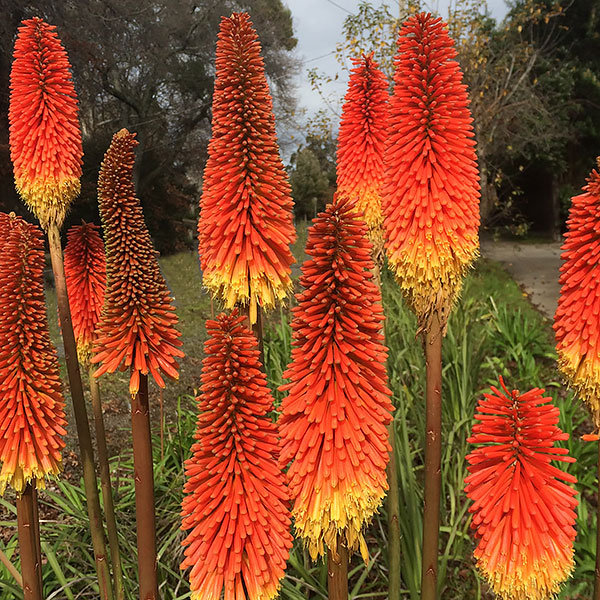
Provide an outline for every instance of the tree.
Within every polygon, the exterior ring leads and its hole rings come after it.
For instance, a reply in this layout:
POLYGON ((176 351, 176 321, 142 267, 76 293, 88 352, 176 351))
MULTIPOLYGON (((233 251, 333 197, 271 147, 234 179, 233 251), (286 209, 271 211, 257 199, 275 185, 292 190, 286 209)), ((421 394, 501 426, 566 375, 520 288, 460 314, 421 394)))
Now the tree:
MULTIPOLYGON (((159 250, 174 250, 185 237, 184 217, 191 217, 196 206, 197 188, 206 155, 206 146, 210 133, 210 110, 213 88, 215 43, 220 18, 236 11, 249 11, 261 40, 267 75, 278 107, 293 108, 291 81, 297 65, 290 51, 295 47, 290 10, 279 0, 203 0, 158 0, 147 4, 132 0, 102 0, 53 2, 45 0, 37 5, 37 14, 58 27, 71 61, 80 104, 80 115, 84 137, 85 162, 82 197, 71 214, 71 222, 84 216, 89 220, 97 220, 95 186, 100 160, 114 132, 125 126, 136 133, 139 142, 136 176, 138 192, 159 250)), ((9 17, 0 27, 2 33, 0 75, 4 81, 2 90, 8 89, 8 62, 17 25, 22 18, 31 16, 32 8, 23 1, 0 0, 0 10, 9 17)))

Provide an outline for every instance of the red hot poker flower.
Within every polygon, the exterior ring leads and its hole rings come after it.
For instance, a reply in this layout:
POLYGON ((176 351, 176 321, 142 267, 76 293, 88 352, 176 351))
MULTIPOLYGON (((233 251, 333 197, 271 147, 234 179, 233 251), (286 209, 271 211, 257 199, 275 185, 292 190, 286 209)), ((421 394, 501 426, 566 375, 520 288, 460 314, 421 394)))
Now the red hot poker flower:
POLYGON ((98 232, 98 226, 84 222, 79 226, 73 226, 67 233, 68 240, 64 253, 64 264, 69 301, 79 360, 83 363, 89 362, 96 326, 99 321, 104 301, 104 296, 106 285, 106 260, 103 242, 98 232))
POLYGON ((469 475, 466 479, 466 494, 475 503, 469 508, 473 516, 472 526, 479 541, 474 553, 478 566, 498 596, 507 600, 544 600, 554 596, 573 568, 573 543, 576 533, 574 527, 577 506, 576 491, 564 482, 575 483, 575 477, 551 465, 551 461, 575 462, 566 449, 555 447, 555 442, 568 439, 569 435, 558 428, 559 409, 553 406, 550 398, 543 397, 544 390, 536 388, 522 394, 515 390, 509 392, 501 378, 502 391, 494 388, 479 401, 475 417, 480 423, 473 425, 473 436, 467 441, 480 446, 467 456, 469 475))
POLYGON ((76 96, 71 76, 68 57, 53 27, 37 17, 23 22, 15 42, 14 57, 10 78, 10 99, 9 112, 11 157, 14 167, 15 182, 18 192, 46 230, 50 222, 54 222, 60 227, 70 203, 79 194, 82 158, 82 147, 76 96))
POLYGON ((281 405, 280 429, 282 449, 281 458, 282 466, 291 462, 288 478, 296 529, 306 542, 313 558, 324 553, 324 544, 335 552, 338 533, 352 551, 359 547, 366 561, 368 555, 361 529, 377 509, 387 489, 385 469, 389 450, 387 426, 392 411, 385 367, 387 353, 381 332, 383 317, 380 292, 372 280, 371 245, 366 238, 367 228, 357 215, 354 203, 338 196, 315 221, 309 232, 306 253, 311 257, 303 264, 300 282, 305 291, 297 295, 298 306, 293 309, 293 342, 292 361, 284 375, 290 382, 281 388, 290 392, 281 405))
POLYGON ((388 98, 388 81, 371 54, 351 59, 354 66, 351 72, 339 129, 337 157, 337 194, 354 200, 358 210, 368 225, 370 238, 377 251, 383 247, 383 218, 381 206, 381 192, 384 174, 383 159, 387 124, 388 98))
POLYGON ((290 266, 294 261, 289 246, 295 239, 292 217, 291 190, 286 172, 279 156, 271 98, 265 76, 258 38, 248 15, 244 13, 235 13, 229 18, 223 18, 217 44, 216 75, 213 102, 212 136, 208 149, 209 156, 205 169, 198 227, 200 253, 204 285, 214 294, 222 298, 227 309, 239 304, 249 305, 251 323, 256 322, 257 304, 270 309, 291 290, 290 266))
POLYGON ((444 326, 449 311, 460 292, 463 276, 478 254, 479 198, 479 182, 468 98, 453 44, 441 19, 422 13, 407 19, 400 32, 395 62, 394 93, 390 100, 388 137, 386 142, 383 206, 388 258, 406 298, 422 325, 426 326, 433 310, 438 310, 444 326))
MULTIPOLYGON (((598 262, 600 247, 600 172, 593 170, 582 193, 572 199, 562 253, 563 262, 560 279, 561 289, 554 325, 557 344, 558 364, 570 383, 585 402, 591 412, 596 428, 600 427, 600 269, 598 262)), ((597 162, 600 168, 600 157, 597 162)))
POLYGON ((39 228, 13 216, 8 225, 3 215, 3 242, 0 251, 0 371, 0 460, 2 464, 0 475, 0 493, 4 493, 7 483, 19 493, 23 492, 28 483, 43 489, 46 475, 57 475, 61 469, 61 451, 65 444, 62 438, 65 434, 64 399, 62 393, 57 354, 49 335, 43 284, 43 271, 45 266, 43 238, 39 228))
POLYGON ((237 310, 230 316, 221 313, 215 321, 207 321, 209 338, 205 345, 206 358, 203 363, 201 397, 197 398, 199 414, 192 457, 185 462, 186 479, 182 529, 190 531, 184 543, 187 548, 182 568, 191 567, 190 580, 193 599, 219 600, 224 592, 225 600, 269 600, 276 597, 292 544, 290 531, 289 500, 283 474, 279 468, 277 430, 267 414, 272 410, 272 399, 260 364, 256 338, 243 324, 244 317, 238 317, 237 310))
POLYGON ((140 375, 151 373, 158 385, 164 387, 163 373, 177 380, 178 375, 176 358, 182 356, 180 334, 175 328, 177 320, 171 296, 159 268, 151 238, 145 225, 141 205, 135 193, 132 177, 134 162, 135 135, 123 129, 114 135, 101 167, 98 184, 100 212, 104 230, 107 265, 107 287, 105 301, 94 344, 92 363, 101 363, 95 374, 96 378, 106 372, 131 368, 130 391, 132 396, 138 392, 140 375))

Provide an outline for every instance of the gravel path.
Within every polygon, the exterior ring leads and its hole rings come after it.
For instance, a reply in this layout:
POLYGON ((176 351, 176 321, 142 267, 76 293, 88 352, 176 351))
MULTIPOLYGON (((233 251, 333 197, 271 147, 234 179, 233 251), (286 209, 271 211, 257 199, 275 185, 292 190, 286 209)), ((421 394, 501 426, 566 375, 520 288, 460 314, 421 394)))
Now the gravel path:
POLYGON ((562 263, 560 259, 560 249, 561 243, 521 243, 487 240, 481 240, 481 252, 483 257, 494 260, 501 263, 522 287, 529 296, 532 303, 548 318, 553 319, 557 305, 560 289, 558 281, 559 275, 559 269, 562 263))

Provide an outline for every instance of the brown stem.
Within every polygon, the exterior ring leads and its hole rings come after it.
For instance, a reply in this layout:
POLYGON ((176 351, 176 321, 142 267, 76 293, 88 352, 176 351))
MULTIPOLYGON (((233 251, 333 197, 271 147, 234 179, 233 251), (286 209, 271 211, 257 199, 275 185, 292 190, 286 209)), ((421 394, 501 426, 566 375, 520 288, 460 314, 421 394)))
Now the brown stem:
POLYGON ((597 483, 598 487, 597 494, 597 533, 596 556, 595 567, 594 590, 594 600, 600 600, 600 441, 598 447, 597 483))
POLYGON ((37 559, 41 554, 36 542, 40 540, 35 533, 36 526, 34 512, 33 487, 28 483, 26 488, 16 501, 19 545, 20 551, 23 587, 24 593, 24 600, 42 600, 43 596, 41 581, 41 562, 37 559))
POLYGON ((421 600, 436 600, 437 591, 438 548, 439 536, 441 484, 441 421, 442 359, 441 355, 442 343, 442 335, 439 316, 435 311, 429 329, 425 334, 426 382, 426 428, 423 536, 422 586, 421 595, 421 600))
POLYGON ((148 394, 148 381, 146 375, 140 375, 140 383, 139 392, 132 399, 132 430, 134 463, 137 536, 139 586, 140 600, 155 600, 158 596, 156 552, 155 518, 152 449, 148 394))
POLYGON ((100 391, 98 381, 94 376, 95 369, 90 365, 88 369, 91 401, 93 410, 98 457, 103 503, 107 529, 113 575, 114 591, 116 600, 124 600, 124 591, 122 569, 113 498, 108 454, 100 391))
POLYGON ((388 567, 389 571, 388 588, 388 600, 401 600, 401 538, 399 514, 399 484, 396 457, 396 439, 394 421, 392 421, 388 427, 389 437, 391 448, 387 470, 388 483, 389 487, 387 498, 387 503, 388 547, 388 567))
MULTIPOLYGON (((41 546, 40 537, 38 496, 36 488, 32 488, 32 497, 33 519, 33 532, 35 536, 35 547, 37 554, 36 560, 40 566, 42 564, 41 555, 41 546)), ((40 589, 43 589, 43 584, 41 566, 38 573, 40 589)))
POLYGON ((328 548, 327 552, 328 570, 328 592, 329 600, 348 600, 348 567, 349 559, 348 548, 342 542, 340 536, 337 537, 337 551, 335 552, 328 548))
POLYGON ((47 231, 58 306, 68 375, 77 431, 82 464, 89 522, 101 600, 113 600, 109 569, 107 561, 98 490, 94 464, 94 458, 91 437, 87 415, 72 323, 67 293, 62 249, 59 230, 55 223, 51 223, 47 231))

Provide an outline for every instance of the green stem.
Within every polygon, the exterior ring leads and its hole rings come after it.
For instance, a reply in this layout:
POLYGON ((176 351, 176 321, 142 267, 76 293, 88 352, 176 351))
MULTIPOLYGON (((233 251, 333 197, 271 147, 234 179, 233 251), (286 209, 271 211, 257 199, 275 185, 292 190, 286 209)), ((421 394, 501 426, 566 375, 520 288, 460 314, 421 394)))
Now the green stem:
POLYGON ((337 537, 337 551, 335 552, 328 548, 327 552, 328 574, 328 594, 329 600, 348 600, 348 567, 349 559, 348 548, 342 542, 340 536, 337 537))
POLYGON ((598 488, 597 491, 597 525, 596 556, 595 567, 594 590, 594 600, 600 600, 600 442, 598 442, 598 446, 597 483, 598 488))
POLYGON ((140 374, 140 384, 138 393, 132 398, 131 407, 134 463, 138 563, 139 588, 140 600, 156 600, 158 596, 155 521, 153 468, 151 434, 148 394, 148 382, 147 375, 140 374))
POLYGON ((433 315, 431 324, 425 335, 426 381, 426 427, 424 504, 422 581, 421 600, 435 600, 437 596, 438 554, 440 514, 441 482, 441 422, 442 358, 441 354, 442 344, 442 334, 439 316, 437 312, 433 315))
POLYGON ((35 518, 33 491, 31 484, 27 484, 26 488, 16 500, 18 532, 24 596, 24 600, 42 600, 43 596, 41 581, 41 563, 37 558, 42 555, 38 546, 39 538, 36 534, 37 525, 35 518))
POLYGON ((89 522, 101 600, 113 600, 109 569, 106 557, 106 550, 94 462, 93 450, 77 354, 67 293, 62 249, 59 230, 55 223, 51 223, 47 231, 59 313, 68 375, 80 450, 89 522))
POLYGON ((94 375, 95 369, 90 365, 88 369, 91 401, 93 410, 98 456, 103 503, 107 529, 113 575, 114 591, 116 600, 124 600, 124 591, 121 561, 114 506, 107 446, 100 391, 98 382, 94 375))

